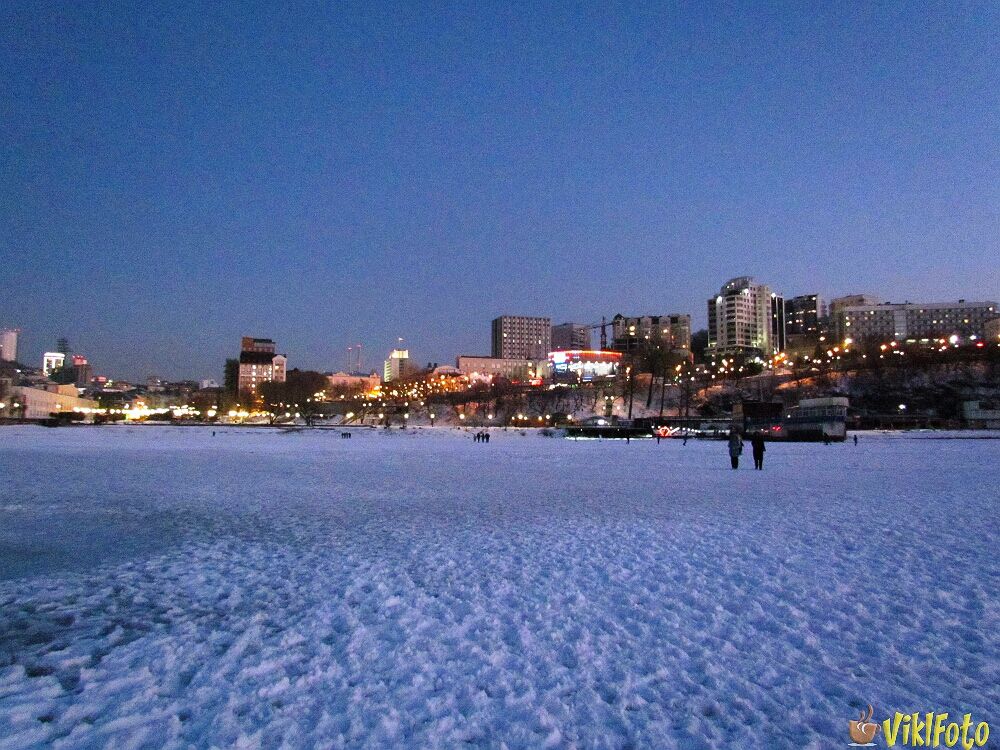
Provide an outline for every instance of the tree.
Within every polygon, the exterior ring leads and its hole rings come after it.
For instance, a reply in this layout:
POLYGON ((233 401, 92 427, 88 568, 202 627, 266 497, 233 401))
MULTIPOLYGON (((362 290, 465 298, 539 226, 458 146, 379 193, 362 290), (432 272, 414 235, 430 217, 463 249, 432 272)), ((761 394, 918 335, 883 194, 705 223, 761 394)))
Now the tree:
POLYGON ((318 372, 293 369, 287 373, 285 382, 266 382, 261 385, 260 392, 266 408, 276 414, 285 412, 298 413, 310 426, 321 411, 321 405, 328 383, 326 376, 318 372))
POLYGON ((76 368, 71 365, 61 367, 52 371, 49 375, 49 379, 54 382, 61 385, 71 385, 76 383, 77 377, 76 368))
POLYGON ((705 351, 708 346, 708 331, 704 328, 693 333, 691 337, 691 350, 695 363, 700 363, 705 361, 705 351))

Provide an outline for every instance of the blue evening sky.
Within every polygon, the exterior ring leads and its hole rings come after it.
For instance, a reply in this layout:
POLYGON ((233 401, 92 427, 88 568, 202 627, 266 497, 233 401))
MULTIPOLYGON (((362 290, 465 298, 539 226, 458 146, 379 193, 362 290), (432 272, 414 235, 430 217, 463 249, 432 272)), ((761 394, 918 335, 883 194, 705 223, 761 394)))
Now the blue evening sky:
POLYGON ((704 326, 706 300, 729 277, 751 273, 785 294, 869 292, 891 300, 1000 298, 1000 5, 993 3, 444 3, 9 3, 0 8, 0 324, 23 328, 23 359, 34 365, 62 334, 103 373, 121 377, 217 377, 244 333, 275 338, 294 367, 343 368, 348 344, 364 342, 367 366, 377 365, 399 336, 419 361, 451 362, 458 353, 489 353, 489 320, 501 313, 547 315, 555 321, 597 322, 602 315, 689 312, 704 326))

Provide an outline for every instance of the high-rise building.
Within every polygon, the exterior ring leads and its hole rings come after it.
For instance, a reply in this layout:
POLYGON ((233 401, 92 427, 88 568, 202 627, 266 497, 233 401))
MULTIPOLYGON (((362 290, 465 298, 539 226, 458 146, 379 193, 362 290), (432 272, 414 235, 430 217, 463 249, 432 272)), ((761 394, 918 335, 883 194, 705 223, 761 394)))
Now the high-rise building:
POLYGON ((689 351, 691 346, 691 315, 681 314, 629 317, 617 313, 612 320, 613 341, 612 349, 624 353, 644 352, 650 349, 685 350, 689 351))
POLYGON ((838 306, 833 316, 832 327, 837 334, 835 341, 850 341, 856 346, 886 343, 894 341, 912 341, 929 340, 957 336, 961 338, 986 336, 987 322, 996 317, 1000 308, 996 302, 968 302, 964 299, 956 302, 920 303, 890 303, 838 306))
POLYGON ((75 372, 75 385, 79 388, 84 388, 90 385, 93 375, 92 369, 88 361, 85 356, 75 353, 72 357, 72 365, 75 372))
POLYGON ((407 349, 394 349, 389 356, 384 362, 383 379, 386 382, 400 379, 406 376, 409 369, 409 354, 407 349))
POLYGON ((287 370, 287 357, 276 353, 276 345, 273 340, 244 336, 241 340, 241 348, 239 360, 238 390, 240 395, 255 398, 259 395, 259 386, 266 382, 285 382, 287 370))
POLYGON ((62 352, 46 352, 43 356, 43 373, 47 377, 57 370, 61 369, 65 364, 66 355, 62 352))
POLYGON ((756 283, 752 277, 737 277, 727 282, 716 296, 708 300, 708 327, 709 339, 707 351, 708 355, 758 354, 767 358, 785 349, 785 313, 783 296, 771 291, 770 286, 756 283))
POLYGON ((591 346, 591 329, 587 325, 571 323, 565 323, 552 326, 551 331, 551 350, 556 351, 579 350, 589 350, 591 346))
POLYGON ((785 300, 785 319, 786 335, 800 335, 819 334, 821 326, 825 313, 823 302, 820 296, 816 294, 809 294, 793 297, 785 300))
POLYGON ((543 360, 551 349, 551 319, 542 317, 502 316, 492 320, 492 354, 493 358, 543 360))
POLYGON ((0 360, 12 362, 16 362, 18 353, 18 340, 20 329, 0 329, 0 360))

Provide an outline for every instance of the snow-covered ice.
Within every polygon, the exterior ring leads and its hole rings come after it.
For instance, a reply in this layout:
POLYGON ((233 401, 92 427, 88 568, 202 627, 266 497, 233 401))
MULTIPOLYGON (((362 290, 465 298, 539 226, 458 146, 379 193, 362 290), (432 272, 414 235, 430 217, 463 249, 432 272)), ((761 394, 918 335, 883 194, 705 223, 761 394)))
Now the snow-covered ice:
POLYGON ((821 748, 847 745, 846 723, 871 702, 879 720, 893 710, 968 712, 1000 729, 1000 562, 998 558, 998 440, 914 440, 899 436, 863 436, 860 445, 770 445, 764 472, 731 471, 721 442, 579 441, 500 432, 485 446, 454 430, 359 433, 350 441, 328 432, 285 433, 267 429, 135 427, 49 429, 20 427, 0 430, 0 747, 523 748, 821 748))

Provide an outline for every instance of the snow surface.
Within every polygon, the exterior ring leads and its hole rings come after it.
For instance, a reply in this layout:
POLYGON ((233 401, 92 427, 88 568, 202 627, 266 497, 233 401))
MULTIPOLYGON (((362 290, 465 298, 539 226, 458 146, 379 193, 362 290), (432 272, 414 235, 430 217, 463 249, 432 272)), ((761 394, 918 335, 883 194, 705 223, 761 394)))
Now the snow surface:
POLYGON ((499 432, 487 446, 456 430, 358 431, 350 441, 333 432, 285 432, 263 429, 134 427, 48 429, 19 427, 0 430, 0 747, 119 748, 163 747, 818 748, 846 746, 846 722, 871 702, 879 720, 893 710, 968 712, 1000 729, 1000 632, 997 483, 998 440, 909 440, 902 436, 863 436, 860 445, 770 444, 764 472, 732 471, 722 442, 578 441, 499 432))

